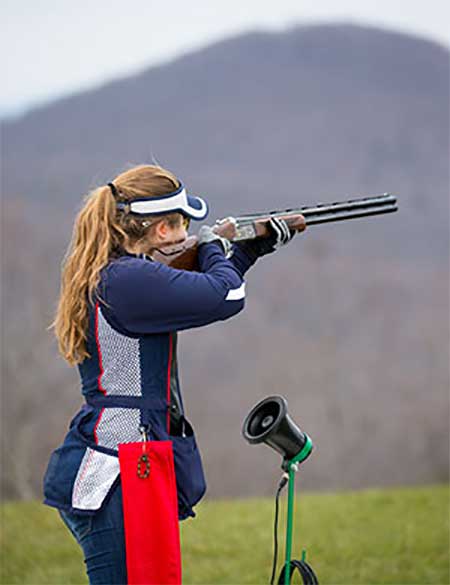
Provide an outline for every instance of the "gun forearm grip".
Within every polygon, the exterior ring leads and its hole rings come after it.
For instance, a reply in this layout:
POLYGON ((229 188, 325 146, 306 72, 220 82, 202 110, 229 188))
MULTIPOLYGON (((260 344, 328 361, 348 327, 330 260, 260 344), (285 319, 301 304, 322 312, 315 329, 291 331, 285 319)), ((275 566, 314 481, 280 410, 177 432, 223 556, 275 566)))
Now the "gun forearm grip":
MULTIPOLYGON (((303 215, 300 214, 282 217, 281 215, 277 218, 285 220, 290 230, 294 231, 303 232, 306 228, 306 221, 303 215)), ((268 219, 263 220, 258 220, 254 222, 256 237, 268 237, 271 233, 267 225, 268 219)))

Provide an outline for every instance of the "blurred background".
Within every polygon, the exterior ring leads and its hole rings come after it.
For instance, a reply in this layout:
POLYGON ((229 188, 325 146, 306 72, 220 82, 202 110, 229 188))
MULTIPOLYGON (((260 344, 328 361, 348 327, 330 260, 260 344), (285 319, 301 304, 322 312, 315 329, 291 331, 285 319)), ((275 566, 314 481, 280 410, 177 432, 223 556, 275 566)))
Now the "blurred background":
POLYGON ((449 5, 442 0, 424 3, 403 1, 347 2, 229 2, 64 1, 20 1, 2 3, 3 94, 0 109, 2 117, 2 459, 1 492, 4 499, 41 498, 41 479, 50 453, 63 439, 70 419, 82 404, 77 375, 58 355, 52 333, 48 331, 58 296, 60 266, 83 195, 133 164, 157 162, 175 172, 193 193, 209 199, 212 220, 231 214, 284 208, 390 192, 398 195, 399 213, 310 228, 285 249, 260 261, 249 274, 246 311, 230 322, 180 334, 180 370, 187 413, 197 431, 209 485, 208 497, 272 495, 279 476, 279 458, 265 447, 250 447, 241 436, 241 423, 252 405, 269 394, 283 394, 288 400, 291 415, 312 438, 317 448, 301 479, 308 490, 338 490, 376 486, 448 482, 449 465, 449 212, 449 5))

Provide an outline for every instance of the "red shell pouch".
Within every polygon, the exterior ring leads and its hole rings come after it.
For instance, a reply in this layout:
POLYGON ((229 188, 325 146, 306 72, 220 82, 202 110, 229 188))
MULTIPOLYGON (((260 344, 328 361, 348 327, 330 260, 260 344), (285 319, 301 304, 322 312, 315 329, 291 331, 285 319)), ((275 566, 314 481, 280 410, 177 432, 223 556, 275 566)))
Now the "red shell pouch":
POLYGON ((128 585, 181 585, 181 556, 178 513, 177 493, 172 446, 172 441, 146 441, 137 443, 119 444, 119 457, 122 488, 128 585))

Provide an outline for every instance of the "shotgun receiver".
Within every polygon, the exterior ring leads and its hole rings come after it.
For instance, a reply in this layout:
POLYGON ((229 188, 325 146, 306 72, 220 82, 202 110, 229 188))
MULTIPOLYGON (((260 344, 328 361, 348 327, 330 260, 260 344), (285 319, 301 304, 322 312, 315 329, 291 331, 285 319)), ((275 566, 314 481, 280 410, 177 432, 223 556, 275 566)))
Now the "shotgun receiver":
MULTIPOLYGON (((331 222, 358 218, 395 212, 398 208, 396 197, 390 193, 376 196, 326 204, 320 204, 284 210, 247 214, 217 221, 213 231, 232 241, 239 241, 268 236, 271 232, 267 226, 267 221, 274 217, 285 220, 291 230, 303 232, 308 226, 331 222)), ((155 259, 176 268, 191 270, 196 270, 197 240, 196 236, 190 236, 182 245, 175 248, 156 250, 153 255, 155 259)))

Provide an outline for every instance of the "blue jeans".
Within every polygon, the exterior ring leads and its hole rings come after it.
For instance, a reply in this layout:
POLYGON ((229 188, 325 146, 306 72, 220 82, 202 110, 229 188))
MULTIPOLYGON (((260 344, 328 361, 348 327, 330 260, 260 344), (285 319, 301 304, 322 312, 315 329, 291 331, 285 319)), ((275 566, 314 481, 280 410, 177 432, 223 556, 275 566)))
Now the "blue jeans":
POLYGON ((114 488, 110 498, 101 510, 94 515, 87 516, 74 514, 63 510, 59 510, 62 519, 83 550, 87 573, 90 585, 127 585, 127 579, 124 530, 122 506, 122 494, 120 482, 114 488))

